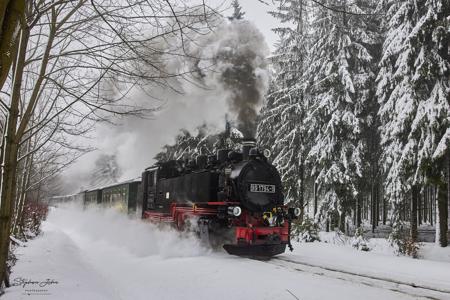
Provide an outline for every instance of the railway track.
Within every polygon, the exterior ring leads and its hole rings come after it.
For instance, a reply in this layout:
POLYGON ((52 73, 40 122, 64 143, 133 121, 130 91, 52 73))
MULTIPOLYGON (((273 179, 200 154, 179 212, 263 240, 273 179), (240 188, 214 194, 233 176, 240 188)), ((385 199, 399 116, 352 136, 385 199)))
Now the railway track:
POLYGON ((417 298, 439 300, 450 299, 450 290, 431 286, 398 280, 372 275, 340 270, 330 267, 312 264, 305 262, 301 262, 282 257, 275 257, 270 260, 262 262, 271 264, 297 272, 303 272, 312 274, 314 276, 322 276, 353 283, 388 290, 417 298))

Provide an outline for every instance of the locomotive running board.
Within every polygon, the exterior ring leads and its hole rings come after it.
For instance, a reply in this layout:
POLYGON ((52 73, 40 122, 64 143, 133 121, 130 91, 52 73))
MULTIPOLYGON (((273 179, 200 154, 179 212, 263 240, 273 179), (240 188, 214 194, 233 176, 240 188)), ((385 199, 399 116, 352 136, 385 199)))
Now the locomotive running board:
POLYGON ((280 254, 284 253, 287 245, 283 243, 279 244, 256 244, 258 245, 242 244, 238 245, 234 244, 227 244, 222 246, 227 252, 229 254, 238 256, 251 257, 271 257, 280 254))

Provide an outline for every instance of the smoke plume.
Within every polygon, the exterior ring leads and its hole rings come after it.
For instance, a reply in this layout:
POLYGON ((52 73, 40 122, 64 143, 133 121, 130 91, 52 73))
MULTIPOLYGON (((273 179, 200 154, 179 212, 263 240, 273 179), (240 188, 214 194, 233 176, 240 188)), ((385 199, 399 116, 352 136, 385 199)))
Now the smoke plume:
POLYGON ((94 165, 102 155, 114 157, 120 171, 118 182, 138 177, 145 168, 153 164, 155 156, 164 144, 173 144, 181 128, 187 130, 194 134, 200 125, 206 124, 212 134, 223 130, 226 115, 230 116, 235 124, 245 137, 254 137, 257 114, 268 86, 269 75, 265 58, 270 53, 262 35, 252 23, 244 20, 236 20, 228 23, 218 21, 215 31, 191 37, 192 44, 186 44, 185 50, 197 59, 190 59, 183 55, 164 60, 169 73, 184 72, 188 69, 196 69, 198 76, 187 82, 174 77, 171 83, 180 93, 164 86, 154 86, 150 88, 152 98, 138 89, 129 92, 130 103, 143 103, 155 101, 161 105, 161 109, 155 112, 151 119, 146 119, 124 116, 115 120, 116 126, 108 124, 98 124, 94 135, 90 140, 82 141, 98 149, 84 157, 64 174, 65 185, 63 187, 66 193, 73 193, 92 186, 87 181, 95 170, 94 165))
MULTIPOLYGON (((257 116, 262 103, 263 97, 266 92, 268 87, 269 75, 267 68, 266 58, 269 52, 263 36, 253 24, 244 20, 235 20, 230 23, 224 25, 213 35, 203 42, 200 53, 200 57, 210 57, 213 63, 213 67, 207 73, 204 80, 207 85, 219 86, 225 91, 228 107, 237 124, 238 128, 246 138, 254 138, 256 131, 257 116)), ((199 69, 202 70, 202 68, 209 60, 201 60, 199 69)))

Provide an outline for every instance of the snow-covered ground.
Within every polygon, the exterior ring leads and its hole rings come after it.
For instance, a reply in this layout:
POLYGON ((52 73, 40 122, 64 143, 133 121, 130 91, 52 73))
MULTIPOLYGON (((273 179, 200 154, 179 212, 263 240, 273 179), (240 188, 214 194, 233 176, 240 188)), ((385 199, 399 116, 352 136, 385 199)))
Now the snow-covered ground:
POLYGON ((82 210, 74 206, 52 209, 47 220, 43 225, 43 234, 17 250, 19 260, 13 270, 12 279, 17 285, 8 289, 2 299, 8 300, 25 299, 231 299, 358 299, 416 299, 422 297, 437 299, 450 299, 450 248, 440 249, 431 245, 424 245, 424 257, 445 260, 441 262, 424 259, 415 260, 410 258, 394 256, 383 246, 383 242, 374 240, 373 252, 360 252, 345 244, 320 243, 294 244, 294 252, 285 254, 276 259, 265 262, 230 256, 224 253, 215 253, 201 247, 198 241, 193 237, 162 229, 138 220, 132 220, 113 211, 82 210))

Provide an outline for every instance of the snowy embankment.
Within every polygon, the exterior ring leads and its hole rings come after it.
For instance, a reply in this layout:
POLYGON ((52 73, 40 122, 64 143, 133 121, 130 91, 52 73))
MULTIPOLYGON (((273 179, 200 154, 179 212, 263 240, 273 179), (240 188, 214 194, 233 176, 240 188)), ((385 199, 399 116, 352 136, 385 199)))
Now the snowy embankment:
POLYGON ((369 242, 370 252, 358 251, 347 244, 313 243, 305 243, 297 246, 292 254, 283 256, 283 258, 288 260, 325 268, 331 270, 337 270, 348 273, 386 280, 392 282, 408 284, 412 286, 418 286, 448 292, 450 297, 450 247, 442 248, 434 244, 428 243, 423 243, 420 253, 422 259, 413 259, 409 257, 397 256, 393 254, 393 250, 388 246, 388 242, 384 239, 373 239, 369 242))
MULTIPOLYGON (((83 211, 76 207, 60 207, 51 211, 47 221, 43 224, 43 234, 23 247, 19 248, 17 253, 19 260, 13 270, 12 279, 17 285, 7 290, 3 298, 7 300, 26 299, 209 299, 357 299, 364 295, 365 299, 414 299, 427 291, 415 294, 413 290, 395 288, 382 282, 359 282, 357 278, 341 275, 337 276, 315 271, 311 272, 304 268, 285 267, 276 260, 264 262, 230 256, 223 253, 214 253, 201 247, 195 238, 171 231, 159 229, 153 225, 130 219, 113 211, 83 211)), ((280 258, 360 273, 397 278, 418 284, 426 284, 434 287, 450 289, 450 263, 441 263, 425 260, 416 260, 377 253, 358 252, 350 247, 322 243, 294 244, 295 251, 284 255, 280 258)), ((429 293, 436 299, 450 298, 450 294, 429 293)))

